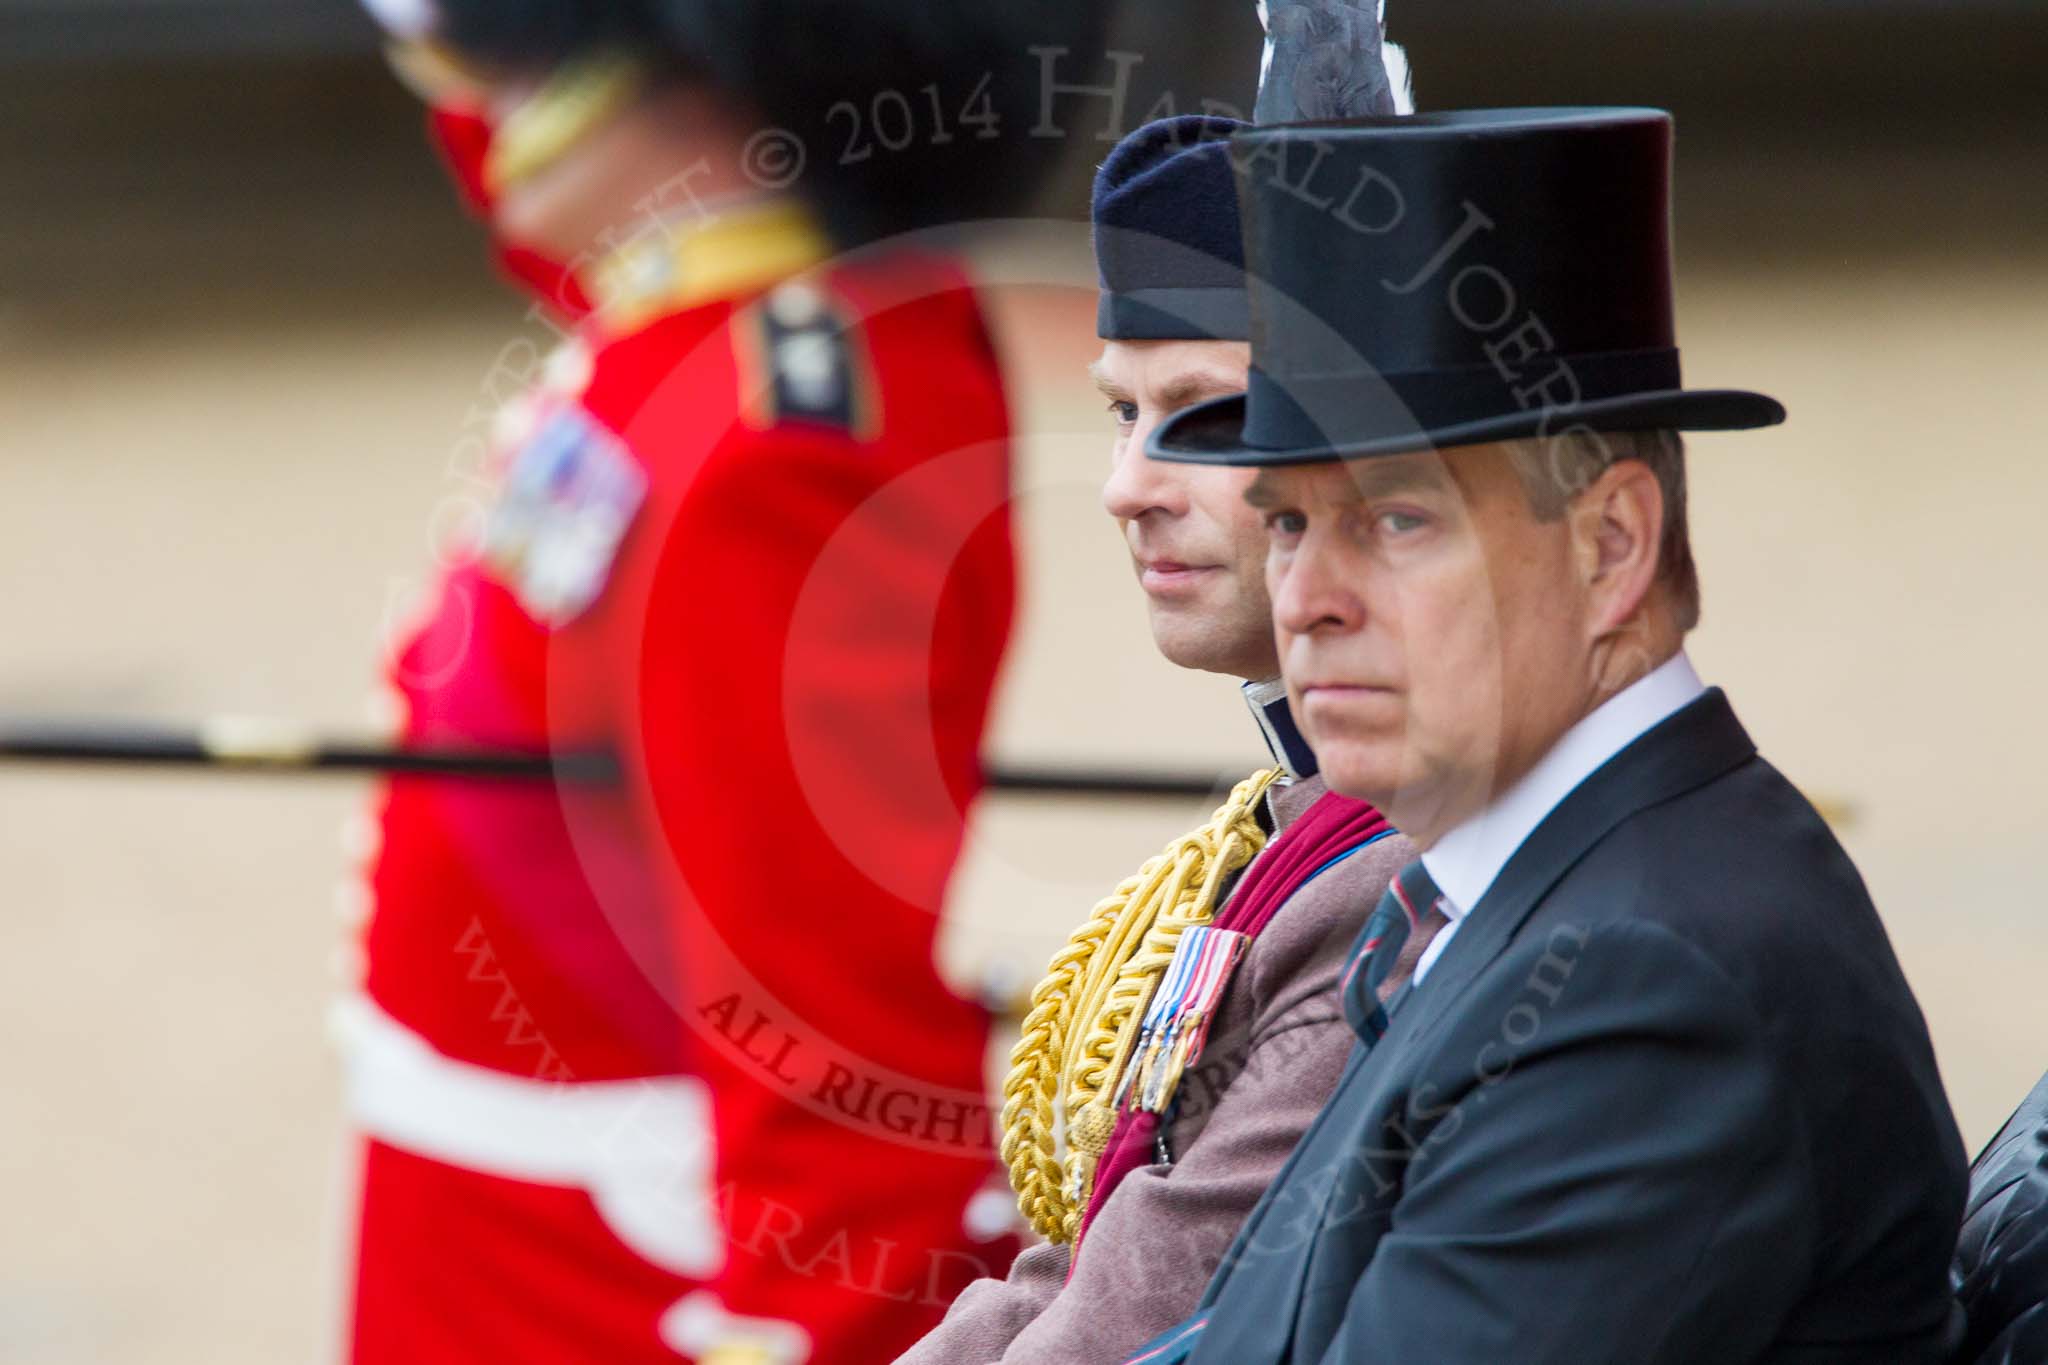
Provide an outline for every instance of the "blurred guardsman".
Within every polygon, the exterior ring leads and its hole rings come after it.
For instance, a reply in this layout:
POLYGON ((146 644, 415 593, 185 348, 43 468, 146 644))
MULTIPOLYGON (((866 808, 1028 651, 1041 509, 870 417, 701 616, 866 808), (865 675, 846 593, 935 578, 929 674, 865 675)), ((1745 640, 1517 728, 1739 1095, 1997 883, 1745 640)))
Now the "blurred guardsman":
POLYGON ((1177 408, 1245 388, 1249 328, 1228 136, 1240 123, 1192 116, 1147 125, 1117 146, 1098 175, 1094 209, 1104 350, 1093 371, 1119 427, 1104 503, 1126 538, 1160 652, 1177 665, 1240 677, 1276 765, 1243 783, 1207 826, 1176 842, 1097 907, 1059 954, 1035 996, 1006 1090, 1004 1152, 1027 1219, 1047 1239, 1020 1256, 1008 1277, 970 1285, 939 1328, 903 1358, 904 1365, 1096 1365, 1122 1356, 1191 1310, 1230 1240, 1334 1086, 1353 1042, 1335 991, 1345 954, 1364 917, 1414 850, 1371 805, 1327 792, 1293 723, 1277 673, 1261 520, 1243 501, 1247 472, 1163 464, 1142 453, 1147 434, 1177 408), (1053 1146, 1056 1114, 1068 1139, 1063 1156, 1053 1146))
POLYGON ((351 1107, 365 1141, 353 1313, 354 1359, 387 1362, 673 1362, 766 1365, 887 1360, 931 1326, 961 1284, 1008 1264, 1006 1219, 986 1217, 995 1143, 984 1088, 985 1012, 948 992, 932 966, 935 917, 954 860, 1011 607, 1006 415, 1000 377, 973 288, 947 254, 897 234, 999 210, 1058 141, 1028 136, 1043 111, 1034 43, 1088 52, 1099 6, 930 7, 891 0, 713 0, 604 4, 537 0, 379 0, 404 70, 434 98, 441 138, 514 273, 578 323, 535 387, 504 412, 490 519, 390 664, 410 744, 616 753, 618 787, 517 788, 446 779, 400 778, 383 795, 362 991, 342 1012, 351 1107))
POLYGON ((1236 138, 1256 333, 1248 393, 1186 409, 1152 434, 1154 457, 1260 470, 1248 494, 1271 532, 1268 578, 1288 691, 1331 789, 1378 803, 1422 850, 1372 918, 1340 983, 1360 1048, 1331 1101, 1247 1223, 1196 1314, 1132 1358, 1218 1365, 1427 1362, 1431 1365, 1744 1365, 1751 1362, 1929 1365, 1948 1360, 1958 1316, 1947 1277, 1963 1196, 1964 1159, 1922 1017, 1857 873, 1815 810, 1758 754, 1723 693, 1703 687, 1683 648, 1700 606, 1688 535, 1681 430, 1763 427, 1785 415, 1767 396, 1683 386, 1673 324, 1669 246, 1670 119, 1653 109, 1463 112, 1252 130, 1236 138))

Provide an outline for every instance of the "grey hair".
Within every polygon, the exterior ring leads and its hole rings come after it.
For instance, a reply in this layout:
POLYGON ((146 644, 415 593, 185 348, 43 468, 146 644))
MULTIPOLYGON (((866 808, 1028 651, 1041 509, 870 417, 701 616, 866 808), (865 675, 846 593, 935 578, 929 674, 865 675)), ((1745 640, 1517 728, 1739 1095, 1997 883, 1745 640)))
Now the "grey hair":
POLYGON ((1691 631, 1700 619, 1700 587, 1689 535, 1683 437, 1674 430, 1598 432, 1578 426, 1551 436, 1505 442, 1520 477, 1532 512, 1541 521, 1562 519, 1570 502, 1614 464, 1629 459, 1644 464, 1656 478, 1662 497, 1664 522, 1659 551, 1658 576, 1671 590, 1680 631, 1691 631))

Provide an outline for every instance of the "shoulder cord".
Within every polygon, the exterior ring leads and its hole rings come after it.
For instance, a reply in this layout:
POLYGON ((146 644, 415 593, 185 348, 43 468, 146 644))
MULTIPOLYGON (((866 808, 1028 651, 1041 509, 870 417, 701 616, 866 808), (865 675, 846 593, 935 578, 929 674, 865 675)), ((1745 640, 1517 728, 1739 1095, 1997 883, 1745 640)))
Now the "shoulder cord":
POLYGON ((1223 878, 1248 864, 1268 839, 1257 818, 1261 800, 1280 772, 1265 769, 1243 780, 1203 827, 1176 839, 1103 899, 1052 960, 1047 975, 1034 991, 1003 1089, 1001 1152, 1023 1216, 1036 1232, 1054 1242, 1071 1242, 1091 1192, 1095 1164, 1115 1128, 1117 1094, 1138 1025, 1185 929, 1211 920, 1223 878), (1054 1109, 1066 1118, 1067 1154, 1063 1163, 1055 1153, 1054 1109))

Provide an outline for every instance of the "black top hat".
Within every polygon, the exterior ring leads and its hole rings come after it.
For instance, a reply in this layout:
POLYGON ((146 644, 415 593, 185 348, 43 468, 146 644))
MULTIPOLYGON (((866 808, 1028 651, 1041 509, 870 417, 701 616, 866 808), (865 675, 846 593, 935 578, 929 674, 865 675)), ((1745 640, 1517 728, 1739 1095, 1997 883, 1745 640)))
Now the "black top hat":
POLYGON ((1783 406, 1759 393, 1683 388, 1672 318, 1669 193, 1673 125, 1668 114, 1651 109, 1563 108, 1440 113, 1254 128, 1231 140, 1246 240, 1253 362, 1247 394, 1197 405, 1164 422, 1148 442, 1148 454, 1171 461, 1240 465, 1310 463, 1584 430, 1738 429, 1782 422, 1783 406))
POLYGON ((1189 114, 1148 123, 1124 138, 1105 160, 1094 181, 1092 217, 1100 285, 1098 334, 1112 340, 1213 339, 1244 341, 1250 334, 1235 176, 1229 156, 1228 138, 1249 125, 1234 119, 1189 114))

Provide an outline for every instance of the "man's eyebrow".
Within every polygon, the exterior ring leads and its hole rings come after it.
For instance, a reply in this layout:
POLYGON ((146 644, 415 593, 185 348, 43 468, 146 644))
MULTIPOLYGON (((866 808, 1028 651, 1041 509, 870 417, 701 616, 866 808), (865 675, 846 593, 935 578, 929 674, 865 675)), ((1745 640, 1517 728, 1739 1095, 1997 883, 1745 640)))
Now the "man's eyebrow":
MULTIPOLYGON (((1398 492, 1436 489, 1448 486, 1449 480, 1441 460, 1432 454, 1406 457, 1372 458, 1345 462, 1352 489, 1360 500, 1391 495, 1398 492)), ((1242 494, 1245 503, 1256 509, 1268 512, 1288 501, 1275 485, 1270 472, 1261 471, 1242 494)))
POLYGON ((1357 459, 1346 462, 1346 470, 1353 488, 1362 500, 1396 493, 1433 490, 1448 486, 1450 482, 1443 460, 1434 451, 1398 456, 1357 459))
POLYGON ((1132 396, 1126 389, 1110 377, 1098 361, 1088 365, 1088 373, 1095 386, 1107 397, 1120 401, 1131 401, 1132 396))
POLYGON ((1241 378, 1201 373, 1192 373, 1176 377, 1163 387, 1159 396, 1161 407, 1167 411, 1176 411, 1201 400, 1244 392, 1245 383, 1241 378))

